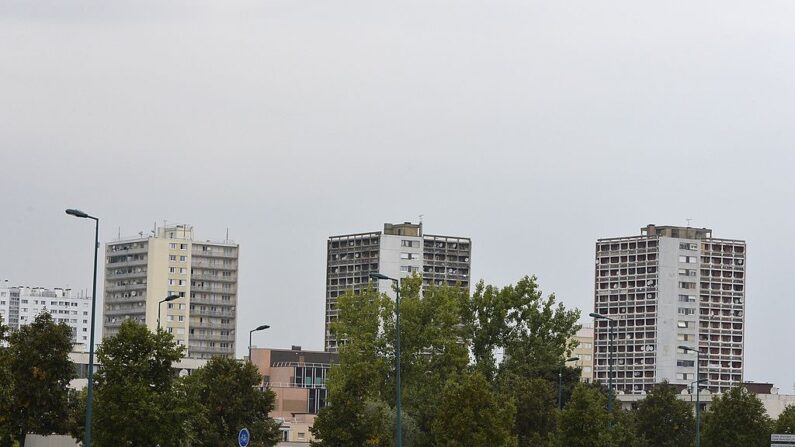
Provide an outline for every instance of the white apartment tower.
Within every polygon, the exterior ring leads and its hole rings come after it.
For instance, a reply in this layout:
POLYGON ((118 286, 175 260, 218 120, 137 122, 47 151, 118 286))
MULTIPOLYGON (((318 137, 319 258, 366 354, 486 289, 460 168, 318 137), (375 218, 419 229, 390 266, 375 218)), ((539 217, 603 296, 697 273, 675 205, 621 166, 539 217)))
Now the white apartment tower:
POLYGON ((175 225, 157 228, 148 236, 110 242, 106 246, 104 304, 104 337, 111 336, 117 333, 122 321, 129 319, 142 323, 154 331, 158 326, 158 310, 160 310, 160 327, 174 335, 178 343, 187 346, 187 358, 209 358, 213 356, 235 357, 235 349, 239 245, 229 241, 215 242, 194 240, 193 228, 189 225, 175 225), (170 295, 177 295, 182 298, 160 304, 158 303, 170 295))
POLYGON ((671 383, 689 387, 696 379, 696 355, 677 348, 684 345, 700 351, 700 377, 708 380, 702 387, 714 392, 722 392, 743 381, 746 244, 740 240, 713 238, 711 229, 649 225, 641 229, 641 235, 597 240, 596 246, 594 310, 598 313, 613 319, 612 323, 604 319, 595 320, 594 381, 608 383, 608 369, 609 323, 614 325, 613 355, 615 389, 626 394, 648 392, 654 384, 667 380, 671 383))
MULTIPOLYGON (((470 290, 471 242, 470 238, 422 234, 422 224, 405 223, 401 224, 384 224, 384 231, 331 236, 327 243, 327 273, 325 335, 325 351, 337 352, 337 341, 330 331, 329 324, 338 317, 337 298, 352 288, 355 294, 369 286, 369 273, 381 273, 393 278, 401 278, 416 273, 422 276, 425 288, 431 285, 445 285, 461 287, 470 290)), ((378 281, 379 291, 392 294, 392 284, 388 281, 378 281)))
POLYGON ((44 312, 49 313, 55 323, 64 323, 71 328, 73 343, 88 347, 91 316, 91 297, 81 292, 77 292, 67 288, 48 289, 40 287, 10 287, 7 280, 0 284, 0 314, 4 323, 12 331, 17 330, 21 327, 34 321, 37 316, 44 312))

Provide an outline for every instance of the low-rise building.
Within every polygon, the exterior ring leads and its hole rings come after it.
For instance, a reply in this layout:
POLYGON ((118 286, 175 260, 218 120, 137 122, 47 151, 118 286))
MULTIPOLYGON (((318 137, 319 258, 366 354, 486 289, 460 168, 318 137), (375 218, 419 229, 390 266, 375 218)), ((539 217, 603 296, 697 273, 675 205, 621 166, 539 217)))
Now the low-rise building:
MULTIPOLYGON (((778 394, 779 389, 768 383, 746 382, 741 385, 755 395, 762 403, 769 417, 775 419, 781 414, 788 405, 795 405, 795 395, 778 394)), ((638 404, 638 402, 645 398, 645 394, 624 394, 620 390, 616 396, 616 399, 623 409, 629 410, 638 404)), ((708 389, 703 388, 700 390, 699 401, 701 405, 702 411, 709 408, 714 400, 722 394, 716 393, 710 393, 708 389)), ((695 405, 696 397, 695 392, 683 387, 678 397, 681 400, 693 403, 695 405)))
POLYGON ((276 395, 275 407, 270 416, 282 423, 282 441, 309 443, 312 439, 309 429, 312 425, 317 414, 327 403, 326 379, 331 366, 338 363, 338 353, 305 351, 299 346, 294 346, 290 349, 251 348, 251 360, 263 376, 263 386, 270 388, 276 395))

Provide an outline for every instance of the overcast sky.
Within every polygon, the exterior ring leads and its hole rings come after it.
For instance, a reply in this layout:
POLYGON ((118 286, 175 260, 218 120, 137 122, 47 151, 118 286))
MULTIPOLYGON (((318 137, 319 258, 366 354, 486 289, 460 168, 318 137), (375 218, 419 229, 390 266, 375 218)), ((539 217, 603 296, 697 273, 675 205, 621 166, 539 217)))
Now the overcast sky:
POLYGON ((644 224, 707 226, 718 236, 748 241, 746 379, 775 382, 786 393, 795 387, 793 340, 793 191, 795 75, 795 1, 652 1, 631 0, 411 1, 65 1, 2 0, 0 8, 0 279, 31 286, 90 288, 93 227, 63 214, 64 207, 76 207, 102 217, 101 240, 148 231, 155 222, 192 223, 198 239, 223 239, 226 231, 241 245, 238 354, 244 353, 247 329, 266 322, 273 328, 255 337, 258 345, 323 349, 325 239, 332 234, 380 230, 384 222, 416 221, 423 213, 425 231, 473 238, 472 276, 500 286, 535 273, 545 292, 554 292, 568 306, 592 309, 594 243, 597 238, 638 234, 644 224))

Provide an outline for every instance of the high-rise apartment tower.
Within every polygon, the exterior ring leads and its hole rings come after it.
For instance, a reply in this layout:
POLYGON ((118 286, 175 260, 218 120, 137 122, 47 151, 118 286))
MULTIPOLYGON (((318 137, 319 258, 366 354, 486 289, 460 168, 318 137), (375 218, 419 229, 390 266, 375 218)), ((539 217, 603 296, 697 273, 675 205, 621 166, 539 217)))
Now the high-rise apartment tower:
MULTIPOLYGON (((684 345, 700 351, 700 378, 708 380, 702 387, 714 392, 723 392, 743 380, 746 243, 740 240, 713 238, 711 229, 649 225, 641 229, 641 235, 597 240, 595 257, 595 311, 614 320, 614 385, 617 391, 627 393, 648 392, 654 384, 667 380, 673 384, 688 386, 696 380, 696 355, 678 348, 684 345)), ((595 322, 594 380, 604 383, 608 382, 609 321, 598 318, 595 322)))
POLYGON ((149 236, 111 242, 106 244, 104 311, 104 337, 111 336, 117 333, 122 321, 129 319, 142 323, 154 331, 158 326, 158 310, 160 310, 161 327, 174 335, 178 343, 187 345, 187 357, 208 358, 214 356, 235 357, 235 348, 239 246, 231 241, 215 242, 193 240, 193 227, 186 224, 157 228, 149 236), (171 295, 177 295, 182 298, 160 304, 160 301, 171 295))
MULTIPOLYGON (((383 231, 331 236, 327 243, 327 269, 325 343, 325 351, 336 352, 338 342, 330 332, 329 324, 338 317, 336 299, 350 289, 357 293, 369 285, 369 274, 379 272, 393 278, 401 278, 416 273, 422 276, 425 288, 431 285, 444 285, 457 286, 470 290, 471 242, 470 238, 423 234, 422 225, 407 222, 402 224, 384 224, 383 231)), ((392 286, 388 281, 378 281, 379 290, 391 294, 392 286)))

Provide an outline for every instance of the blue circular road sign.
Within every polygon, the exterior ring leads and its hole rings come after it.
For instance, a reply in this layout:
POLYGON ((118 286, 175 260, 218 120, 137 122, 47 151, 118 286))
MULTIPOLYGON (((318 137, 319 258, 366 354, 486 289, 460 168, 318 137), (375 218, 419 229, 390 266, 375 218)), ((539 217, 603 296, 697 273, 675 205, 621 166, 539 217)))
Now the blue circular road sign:
POLYGON ((246 447, 249 445, 250 439, 250 434, 247 428, 244 428, 240 430, 238 437, 238 442, 240 447, 246 447))

